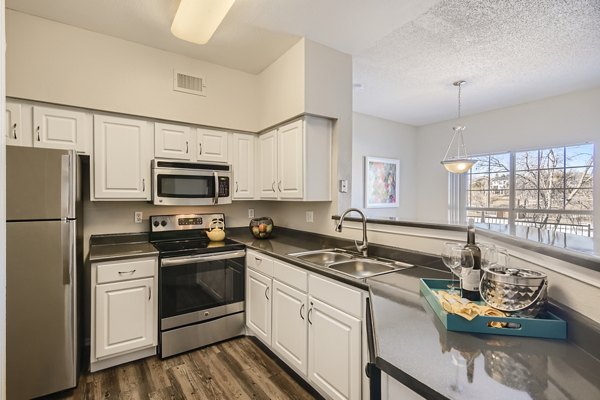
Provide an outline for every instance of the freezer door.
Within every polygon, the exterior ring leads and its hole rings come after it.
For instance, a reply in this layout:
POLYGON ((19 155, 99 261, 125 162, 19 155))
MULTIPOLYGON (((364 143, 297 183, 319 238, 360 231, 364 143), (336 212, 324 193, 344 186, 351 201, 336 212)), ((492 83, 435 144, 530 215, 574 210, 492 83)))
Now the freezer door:
POLYGON ((68 218, 75 218, 76 172, 75 156, 74 151, 8 146, 6 150, 7 165, 6 180, 7 220, 38 220, 68 218))
POLYGON ((25 399, 44 395, 76 386, 76 365, 77 333, 75 292, 76 288, 75 235, 76 221, 43 221, 39 222, 7 222, 7 288, 6 311, 7 399, 25 399))

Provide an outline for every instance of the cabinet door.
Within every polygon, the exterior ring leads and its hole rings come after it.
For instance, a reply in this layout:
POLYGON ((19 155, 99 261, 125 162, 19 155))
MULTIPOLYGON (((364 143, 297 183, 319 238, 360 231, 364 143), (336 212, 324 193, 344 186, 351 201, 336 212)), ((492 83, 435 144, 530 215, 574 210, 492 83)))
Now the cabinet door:
POLYGON ((5 132, 6 136, 6 145, 23 145, 21 114, 21 105, 16 103, 6 102, 6 114, 5 118, 6 122, 5 132))
POLYGON ((98 115, 94 117, 94 158, 93 162, 94 180, 94 188, 93 199, 118 199, 149 200, 151 192, 150 187, 150 161, 152 157, 152 141, 151 131, 146 121, 107 116, 98 115))
POLYGON ((86 118, 85 113, 68 110, 34 106, 33 111, 34 147, 62 149, 72 149, 74 150, 86 148, 87 133, 86 118))
POLYGON ((196 155, 196 159, 199 161, 206 161, 228 163, 228 133, 226 132, 197 128, 197 143, 198 143, 196 155))
POLYGON ((278 198, 277 187, 277 131, 273 131, 259 136, 258 176, 259 182, 259 192, 260 198, 267 199, 278 198))
POLYGON ((192 156, 191 149, 192 145, 191 140, 191 128, 185 126, 160 123, 154 123, 154 153, 155 157, 171 159, 191 160, 192 156))
POLYGON ((303 196, 303 179, 304 175, 303 170, 304 166, 303 125, 303 121, 297 121, 278 129, 278 186, 280 198, 288 198, 301 199, 303 196))
POLYGON ((255 159, 254 155, 255 139, 255 135, 239 134, 233 134, 233 177, 234 175, 233 199, 252 199, 254 196, 254 166, 255 159))
POLYGON ((308 334, 306 317, 307 309, 307 294, 301 292, 273 279, 272 340, 272 349, 281 356, 287 364, 293 367, 306 376, 308 368, 307 363, 308 339, 308 334))
POLYGON ((137 280, 99 285, 95 286, 96 316, 95 321, 96 343, 96 358, 103 357, 155 345, 155 337, 156 325, 154 321, 154 298, 156 294, 152 292, 154 278, 146 278, 137 280))
POLYGON ((309 326, 309 364, 308 368, 309 380, 333 399, 360 399, 361 395, 361 325, 360 320, 326 304, 310 297, 308 318, 309 326))
POLYGON ((260 339, 267 344, 271 345, 271 279, 250 269, 247 269, 248 275, 247 274, 246 307, 246 324, 255 334, 260 339))

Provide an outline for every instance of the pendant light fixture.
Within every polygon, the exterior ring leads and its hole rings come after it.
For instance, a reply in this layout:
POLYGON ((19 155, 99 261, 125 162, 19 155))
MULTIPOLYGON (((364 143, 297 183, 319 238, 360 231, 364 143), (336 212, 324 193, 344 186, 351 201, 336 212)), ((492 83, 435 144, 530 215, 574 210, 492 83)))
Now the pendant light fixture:
MULTIPOLYGON (((467 172, 477 161, 477 160, 468 156, 464 144, 463 131, 467 128, 463 125, 458 125, 453 127, 454 133, 443 160, 441 163, 446 169, 449 172, 457 174, 461 174, 467 172), (449 154, 455 144, 456 146, 456 155, 449 157, 449 154)), ((458 121, 460 124, 461 112, 461 88, 466 82, 462 80, 453 83, 454 86, 458 87, 458 121)))

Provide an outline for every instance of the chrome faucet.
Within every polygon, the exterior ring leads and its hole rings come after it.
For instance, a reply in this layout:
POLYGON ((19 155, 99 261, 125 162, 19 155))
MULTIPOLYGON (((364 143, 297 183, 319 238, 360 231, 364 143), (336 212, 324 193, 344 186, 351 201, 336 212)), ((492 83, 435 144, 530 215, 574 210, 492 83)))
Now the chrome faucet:
POLYGON ((361 210, 354 208, 350 208, 345 211, 342 214, 339 221, 334 229, 338 232, 342 232, 342 226, 345 216, 349 213, 353 211, 357 212, 361 216, 362 220, 362 224, 363 234, 362 242, 360 245, 356 239, 355 244, 357 251, 361 252, 363 257, 368 257, 368 245, 366 223, 366 218, 364 214, 361 210))

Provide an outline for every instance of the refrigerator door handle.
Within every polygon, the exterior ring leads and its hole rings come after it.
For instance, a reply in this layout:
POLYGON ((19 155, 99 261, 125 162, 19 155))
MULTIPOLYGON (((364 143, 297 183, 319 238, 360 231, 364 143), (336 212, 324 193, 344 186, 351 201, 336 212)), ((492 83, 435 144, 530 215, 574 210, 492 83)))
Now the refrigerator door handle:
POLYGON ((61 226, 62 245, 63 257, 62 256, 63 264, 63 281, 65 285, 70 285, 73 281, 73 272, 76 256, 75 251, 76 232, 74 226, 76 222, 63 218, 61 226))
POLYGON ((63 217, 74 218, 76 217, 75 213, 76 193, 76 174, 77 174, 74 157, 74 152, 69 151, 69 153, 62 156, 61 173, 61 213, 63 217))

